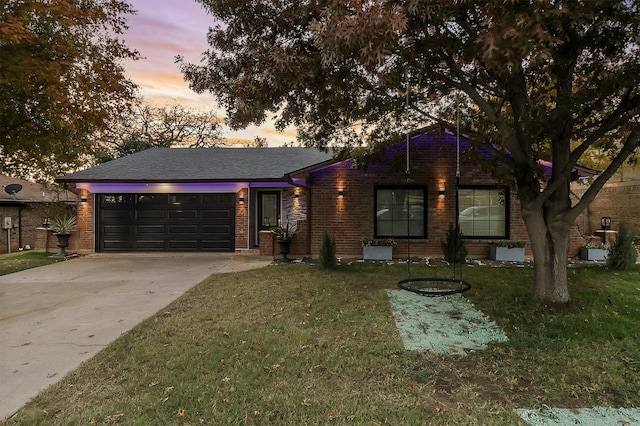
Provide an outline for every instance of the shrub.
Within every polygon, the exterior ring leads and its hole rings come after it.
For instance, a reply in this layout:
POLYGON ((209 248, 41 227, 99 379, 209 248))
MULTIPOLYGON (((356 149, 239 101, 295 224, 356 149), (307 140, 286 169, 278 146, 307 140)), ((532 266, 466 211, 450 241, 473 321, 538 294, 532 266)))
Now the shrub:
POLYGON ((628 231, 625 222, 620 222, 620 229, 615 240, 611 246, 610 245, 607 261, 607 266, 613 269, 620 270, 630 270, 635 265, 637 257, 637 252, 634 245, 635 234, 628 231))
POLYGON ((463 235, 458 227, 450 223, 445 240, 441 244, 445 261, 452 263, 464 263, 467 255, 467 251, 463 237, 463 235))
POLYGON ((326 231, 324 231, 322 240, 322 244, 320 249, 319 258, 321 266, 325 269, 330 269, 335 268, 337 264, 336 253, 336 244, 334 236, 330 234, 326 231))

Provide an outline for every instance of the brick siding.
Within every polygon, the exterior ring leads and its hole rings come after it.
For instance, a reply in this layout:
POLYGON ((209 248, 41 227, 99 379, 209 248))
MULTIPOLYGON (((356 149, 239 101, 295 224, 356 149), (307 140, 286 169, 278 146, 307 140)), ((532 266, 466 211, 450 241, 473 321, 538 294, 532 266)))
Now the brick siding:
MULTIPOLYGON (((309 183, 311 189, 313 214, 312 219, 311 251, 315 256, 319 252, 322 235, 325 230, 335 236, 338 255, 344 257, 362 257, 361 241, 363 237, 373 238, 375 208, 373 204, 375 187, 379 185, 396 185, 400 187, 406 185, 405 171, 389 172, 389 164, 371 164, 364 170, 354 168, 349 160, 310 174, 309 183), (343 189, 344 197, 338 198, 338 189, 343 189)), ((455 144, 445 143, 438 149, 412 155, 412 169, 410 175, 410 185, 427 186, 426 210, 427 220, 427 239, 399 239, 394 249, 394 257, 406 257, 409 251, 412 257, 442 256, 441 242, 445 239, 449 224, 455 221, 456 214, 455 191, 456 184, 455 167, 456 155, 455 144), (438 192, 440 187, 445 187, 445 197, 440 199, 438 192)), ((528 241, 528 236, 524 222, 520 216, 518 199, 512 194, 510 209, 511 222, 509 239, 528 241)), ((494 185, 493 181, 476 166, 466 164, 461 167, 460 185, 494 185)), ((466 240, 470 257, 487 257, 490 240, 466 240)))
MULTIPOLYGON (((585 235, 590 235, 601 229, 601 217, 612 217, 611 229, 618 230, 621 222, 624 221, 630 230, 640 233, 640 194, 640 181, 632 181, 630 182, 621 182, 609 183, 605 185, 577 222, 585 235)), ((586 191, 586 187, 576 186, 573 191, 580 197, 586 191)))

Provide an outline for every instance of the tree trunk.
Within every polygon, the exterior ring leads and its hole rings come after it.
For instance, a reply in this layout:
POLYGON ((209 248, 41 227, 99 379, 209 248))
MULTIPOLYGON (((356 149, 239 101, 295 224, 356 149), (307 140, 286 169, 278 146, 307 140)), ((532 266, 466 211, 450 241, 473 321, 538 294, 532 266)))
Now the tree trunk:
POLYGON ((556 218, 552 221, 546 221, 542 209, 534 210, 527 210, 523 207, 523 215, 531 242, 534 259, 534 277, 533 294, 537 298, 550 303, 560 304, 568 302, 570 298, 567 280, 567 271, 571 224, 556 218))

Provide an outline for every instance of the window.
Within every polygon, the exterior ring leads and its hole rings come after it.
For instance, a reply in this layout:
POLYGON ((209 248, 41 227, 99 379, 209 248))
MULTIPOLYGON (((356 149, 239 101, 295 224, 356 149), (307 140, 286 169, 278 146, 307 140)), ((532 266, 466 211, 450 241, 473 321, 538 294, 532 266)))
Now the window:
POLYGON ((262 192, 259 192, 258 205, 259 224, 258 225, 259 230, 268 230, 280 224, 281 215, 280 208, 280 192, 276 191, 266 191, 262 192))
POLYGON ((375 190, 375 238, 426 238, 426 218, 425 214, 426 206, 426 188, 422 187, 377 187, 375 190))
POLYGON ((458 222, 462 233, 465 238, 508 238, 509 208, 508 187, 461 187, 458 191, 458 222))

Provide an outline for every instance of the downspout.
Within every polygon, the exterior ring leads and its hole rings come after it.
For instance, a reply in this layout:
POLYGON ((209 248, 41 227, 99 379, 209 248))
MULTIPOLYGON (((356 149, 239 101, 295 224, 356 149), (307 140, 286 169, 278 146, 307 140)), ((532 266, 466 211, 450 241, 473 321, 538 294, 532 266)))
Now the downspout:
POLYGON ((303 188, 307 194, 307 205, 306 218, 307 222, 306 237, 306 254, 311 256, 311 228, 312 208, 311 210, 312 203, 311 190, 308 186, 297 183, 293 181, 289 174, 285 174, 285 177, 288 183, 294 187, 303 188))
POLYGON ((19 249, 23 248, 22 237, 22 211, 25 207, 24 206, 20 207, 19 206, 18 215, 18 230, 19 246, 18 244, 19 249))

